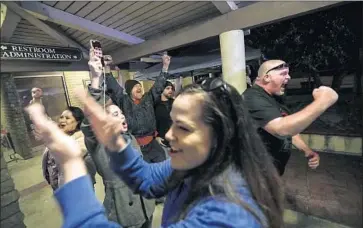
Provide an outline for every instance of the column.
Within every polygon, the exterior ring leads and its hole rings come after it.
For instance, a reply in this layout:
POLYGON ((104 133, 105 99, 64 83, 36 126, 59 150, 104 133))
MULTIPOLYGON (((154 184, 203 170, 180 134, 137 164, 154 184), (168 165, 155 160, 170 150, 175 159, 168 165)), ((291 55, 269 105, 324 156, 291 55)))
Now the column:
POLYGON ((0 19, 0 28, 1 28, 6 16, 7 9, 6 4, 5 6, 2 2, 1 4, 1 6, 0 10, 1 8, 0 19))
POLYGON ((28 134, 23 111, 18 93, 17 93, 15 84, 12 76, 8 73, 0 73, 1 80, 2 106, 6 120, 6 125, 7 129, 10 133, 13 141, 16 152, 25 159, 32 158, 32 149, 30 144, 30 140, 28 134))
POLYGON ((223 79, 228 83, 235 87, 241 95, 247 87, 246 80, 246 70, 245 55, 244 32, 241 30, 233 30, 220 34, 219 39, 220 37, 221 55, 222 65, 223 79))

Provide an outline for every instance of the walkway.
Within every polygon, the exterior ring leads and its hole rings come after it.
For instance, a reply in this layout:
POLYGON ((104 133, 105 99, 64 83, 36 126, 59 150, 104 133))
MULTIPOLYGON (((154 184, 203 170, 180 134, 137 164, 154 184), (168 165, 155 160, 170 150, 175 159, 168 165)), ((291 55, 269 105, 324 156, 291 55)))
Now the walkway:
POLYGON ((323 218, 343 224, 358 228, 362 227, 362 184, 363 176, 362 172, 363 164, 361 157, 326 153, 320 153, 321 161, 320 166, 315 171, 308 168, 306 160, 301 152, 294 151, 290 160, 286 171, 283 178, 286 183, 286 192, 291 204, 288 208, 307 214, 323 218))
MULTIPOLYGON (((52 196, 52 190, 44 181, 42 175, 40 166, 41 162, 41 156, 40 155, 28 160, 20 160, 17 162, 12 162, 8 163, 9 170, 14 180, 16 187, 19 191, 21 196, 19 201, 21 209, 25 216, 25 221, 24 221, 28 228, 38 228, 61 227, 62 219, 58 206, 52 196)), ((350 227, 337 224, 326 220, 290 210, 286 210, 284 219, 287 228, 348 228, 350 227)), ((158 205, 154 213, 153 228, 160 227, 163 206, 158 205)), ((101 178, 97 175, 96 194, 98 199, 102 201, 104 197, 104 192, 101 178)), ((289 175, 285 175, 290 177, 297 172, 288 170, 289 175)), ((5 153, 5 159, 9 160, 7 153, 5 153)), ((292 164, 297 164, 294 157, 292 164)), ((291 164, 291 168, 295 166, 291 164)))

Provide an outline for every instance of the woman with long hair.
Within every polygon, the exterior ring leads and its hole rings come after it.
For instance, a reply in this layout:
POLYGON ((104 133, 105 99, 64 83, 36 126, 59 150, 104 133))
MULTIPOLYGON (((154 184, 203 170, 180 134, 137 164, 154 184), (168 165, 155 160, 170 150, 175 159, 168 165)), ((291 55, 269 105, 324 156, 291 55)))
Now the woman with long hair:
MULTIPOLYGON (((84 113, 80 108, 71 106, 64 110, 58 120, 58 127, 66 134, 70 136, 77 141, 80 146, 82 153, 82 155, 86 163, 89 172, 92 178, 93 185, 95 183, 95 179, 96 169, 92 159, 89 155, 85 146, 83 134, 80 130, 81 124, 84 118, 84 113)), ((63 177, 63 173, 49 149, 47 146, 43 154, 42 165, 43 175, 47 182, 52 188, 54 191, 60 187, 64 183, 63 177)))
MULTIPOLYGON (((219 78, 208 78, 200 85, 191 85, 186 87, 174 101, 171 113, 172 125, 166 136, 171 146, 169 153, 171 158, 161 163, 151 164, 144 162, 142 158, 120 134, 120 129, 107 118, 102 109, 95 101, 85 95, 80 96, 85 104, 87 114, 96 136, 108 149, 111 165, 116 173, 136 192, 150 198, 156 198, 166 195, 167 197, 163 212, 162 227, 239 227, 265 227, 280 228, 283 224, 283 194, 279 177, 270 157, 262 143, 244 105, 241 97, 237 90, 219 78)), ((75 196, 69 193, 69 189, 76 187, 89 190, 89 178, 85 177, 86 172, 78 158, 80 152, 64 144, 57 143, 58 137, 44 136, 56 146, 57 155, 63 162, 65 167, 71 160, 73 165, 78 164, 79 169, 77 173, 69 171, 68 186, 66 185, 56 193, 56 197, 64 210, 65 217, 65 222, 73 226, 101 224, 105 227, 112 227, 116 225, 107 221, 101 213, 102 208, 100 204, 96 213, 95 208, 86 210, 91 202, 91 194, 87 195, 88 199, 82 200, 79 196, 77 206, 72 200, 75 196), (78 217, 69 215, 69 210, 73 210, 78 217)), ((38 118, 34 120, 37 127, 44 127, 41 122, 47 120, 38 118)), ((29 110, 38 113, 36 109, 29 110)), ((46 132, 51 132, 48 127, 46 132)))

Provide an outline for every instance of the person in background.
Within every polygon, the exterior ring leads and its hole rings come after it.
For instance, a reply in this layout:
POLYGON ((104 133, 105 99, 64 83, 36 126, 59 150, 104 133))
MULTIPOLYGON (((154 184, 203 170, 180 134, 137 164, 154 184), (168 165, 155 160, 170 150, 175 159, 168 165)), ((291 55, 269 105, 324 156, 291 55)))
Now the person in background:
MULTIPOLYGON (((112 99, 113 103, 123 110, 128 124, 129 129, 131 134, 134 135, 140 147, 145 160, 150 163, 162 161, 166 159, 164 151, 155 138, 157 134, 156 129, 156 123, 154 109, 155 103, 159 100, 162 93, 163 92, 166 79, 169 75, 167 72, 170 62, 170 56, 165 55, 162 57, 163 61, 163 68, 159 76, 152 87, 147 93, 143 94, 142 86, 137 80, 127 80, 125 83, 125 89, 120 86, 114 77, 110 73, 106 74, 106 94, 112 99)), ((102 76, 103 72, 100 58, 94 55, 92 48, 90 51, 90 57, 89 66, 91 74, 91 85, 89 89, 90 93, 98 93, 105 89, 100 79, 102 76)), ((105 69, 106 72, 110 72, 107 62, 105 69)))
MULTIPOLYGON (((82 132, 84 133, 86 146, 96 166, 97 171, 102 178, 105 189, 105 197, 103 203, 108 219, 117 223, 123 227, 134 228, 151 228, 152 224, 152 218, 155 207, 155 199, 148 200, 142 197, 138 194, 134 194, 122 180, 114 173, 109 164, 109 158, 103 145, 99 143, 94 134, 87 118, 84 118, 81 127, 82 132)), ((119 107, 109 102, 107 102, 106 111, 109 119, 115 120, 121 127, 121 134, 130 139, 134 147, 140 150, 135 138, 129 133, 127 123, 125 117, 119 107)), ((93 93, 92 96, 101 106, 103 102, 103 93, 93 93)), ((107 98, 107 101, 111 100, 107 98)))
MULTIPOLYGON (((37 103, 42 105, 44 107, 45 111, 48 116, 49 119, 48 104, 47 100, 43 98, 43 91, 41 88, 37 87, 33 87, 31 90, 31 95, 32 99, 30 100, 28 105, 35 104, 37 103)), ((39 139, 37 137, 36 133, 35 133, 33 124, 30 123, 29 125, 30 131, 34 137, 37 142, 39 139)), ((26 120, 26 122, 31 122, 27 116, 25 116, 26 120)))
POLYGON ((44 106, 43 103, 42 99, 43 95, 43 91, 42 89, 37 87, 33 87, 31 90, 31 93, 32 99, 29 103, 29 105, 33 104, 38 103, 44 106))
POLYGON ((259 68, 257 77, 252 87, 247 89, 243 94, 245 103, 258 128, 264 143, 274 159, 274 163, 280 175, 283 175, 287 163, 291 154, 291 146, 293 145, 303 152, 308 159, 308 164, 310 168, 314 169, 318 167, 320 159, 319 155, 310 148, 301 138, 300 133, 305 129, 325 111, 337 101, 338 97, 337 93, 332 89, 328 87, 322 86, 313 91, 314 101, 309 105, 297 113, 292 113, 283 103, 281 97, 284 95, 286 86, 291 78, 289 74, 289 68, 288 64, 281 60, 267 60, 259 68))
MULTIPOLYGON (((80 127, 84 117, 83 111, 77 107, 69 106, 61 115, 58 121, 58 127, 66 134, 70 136, 77 141, 81 149, 82 153, 82 157, 85 161, 87 166, 88 171, 92 179, 93 184, 97 183, 96 182, 95 177, 96 169, 92 159, 86 149, 82 132, 80 131, 80 127)), ((42 167, 43 175, 48 184, 52 187, 53 191, 57 190, 64 182, 63 173, 56 161, 49 148, 47 147, 43 154, 42 163, 42 167)), ((36 134, 40 140, 40 133, 35 130, 36 134)))
POLYGON ((169 144, 167 140, 165 140, 165 136, 167 132, 171 126, 172 122, 170 115, 170 113, 174 99, 175 95, 179 93, 181 89, 182 85, 181 81, 183 77, 179 77, 181 78, 178 78, 174 86, 172 82, 168 81, 166 81, 165 85, 165 89, 161 95, 161 99, 156 103, 155 108, 156 127, 158 134, 156 138, 156 139, 166 152, 166 156, 168 157, 167 155, 167 151, 169 147, 169 144))
MULTIPOLYGON (((281 181, 269 155, 261 141, 237 90, 219 78, 205 80, 201 85, 188 85, 174 101, 171 113, 173 123, 166 136, 172 149, 168 152, 171 158, 160 163, 152 164, 145 162, 141 156, 120 133, 122 128, 113 121, 93 99, 84 94, 78 94, 86 108, 86 112, 98 141, 106 146, 113 169, 131 188, 147 197, 154 198, 167 194, 168 198, 164 207, 162 222, 162 227, 204 228, 213 227, 249 228, 262 227, 279 228, 283 226, 283 207, 281 181)), ((66 184, 54 194, 62 209, 65 224, 69 227, 116 227, 114 223, 107 221, 101 206, 91 192, 91 185, 78 148, 74 146, 74 141, 49 124, 38 107, 29 107, 28 112, 36 117, 33 121, 37 127, 42 129, 45 142, 50 145, 66 171, 66 184)))

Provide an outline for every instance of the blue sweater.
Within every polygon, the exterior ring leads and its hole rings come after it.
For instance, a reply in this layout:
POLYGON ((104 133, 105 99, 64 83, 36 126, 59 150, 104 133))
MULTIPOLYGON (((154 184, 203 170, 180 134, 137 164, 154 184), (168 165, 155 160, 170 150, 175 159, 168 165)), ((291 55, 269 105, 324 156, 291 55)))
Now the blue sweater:
MULTIPOLYGON (((129 144, 124 150, 118 153, 110 153, 111 159, 111 164, 116 173, 128 184, 130 188, 148 198, 154 198, 167 195, 167 199, 164 207, 162 221, 162 227, 183 228, 203 228, 218 227, 241 228, 243 227, 254 228, 262 227, 253 215, 242 207, 234 203, 212 197, 207 197, 198 202, 188 213, 184 220, 179 221, 175 224, 172 220, 180 210, 181 205, 185 201, 190 188, 190 180, 186 180, 179 186, 171 192, 167 192, 166 187, 166 183, 172 172, 170 160, 159 163, 150 164, 145 162, 137 151, 136 152, 129 144)), ((107 221, 102 205, 98 202, 93 191, 89 177, 81 177, 61 187, 55 194, 64 215, 64 227, 120 227, 117 224, 107 221)), ((241 200, 257 211, 261 215, 263 214, 258 208, 242 178, 238 178, 237 186, 239 191, 241 200)))

